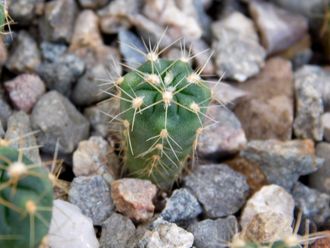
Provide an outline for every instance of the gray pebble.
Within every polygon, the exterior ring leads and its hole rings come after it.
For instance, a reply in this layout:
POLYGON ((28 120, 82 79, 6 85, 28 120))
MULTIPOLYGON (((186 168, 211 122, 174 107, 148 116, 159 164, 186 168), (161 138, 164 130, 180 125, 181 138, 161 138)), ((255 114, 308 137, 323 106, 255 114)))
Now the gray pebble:
POLYGON ((82 74, 84 72, 85 66, 84 62, 78 57, 73 54, 66 53, 53 62, 44 62, 39 66, 38 71, 39 75, 45 82, 47 86, 50 90, 56 90, 66 96, 70 95, 71 91, 72 85, 82 74))
POLYGON ((40 33, 43 39, 43 40, 65 42, 70 42, 72 36, 74 23, 78 12, 78 7, 75 0, 58 0, 56 1, 47 2, 45 6, 45 13, 39 24, 40 33))
POLYGON ((298 207, 306 217, 312 219, 316 224, 321 225, 329 223, 330 219, 330 195, 323 193, 318 192, 318 191, 308 187, 299 182, 297 182, 294 186, 292 191, 292 195, 295 201, 296 207, 298 207))
POLYGON ((111 1, 109 0, 79 0, 80 5, 84 8, 88 8, 95 9, 100 8, 106 5, 111 1))
POLYGON ((11 18, 20 24, 28 25, 33 19, 35 15, 35 10, 36 6, 39 1, 40 0, 10 0, 8 6, 9 16, 10 14, 11 18))
POLYGON ((111 197, 110 189, 104 178, 101 176, 92 176, 90 177, 76 177, 71 184, 71 187, 68 194, 69 196, 69 201, 74 204, 80 208, 83 214, 92 219, 94 225, 101 225, 110 215, 114 206, 111 197))
POLYGON ((103 222, 102 227, 102 232, 100 240, 100 247, 103 248, 127 248, 130 246, 127 246, 129 241, 135 234, 135 227, 132 221, 127 217, 116 213, 112 213, 112 214, 108 219, 103 222))
POLYGON ((209 219, 204 220, 193 224, 188 227, 188 231, 190 231, 194 236, 194 245, 198 248, 221 248, 228 247, 228 243, 232 240, 233 235, 234 235, 238 228, 238 224, 235 216, 230 215, 226 218, 213 220, 209 219))
POLYGON ((30 34, 25 31, 20 31, 17 37, 17 39, 14 43, 12 48, 10 52, 10 55, 7 61, 6 65, 9 70, 16 73, 31 72, 35 71, 41 62, 40 53, 36 42, 30 34))
POLYGON ((237 212, 242 207, 245 202, 249 192, 249 187, 244 176, 234 171, 224 164, 211 164, 200 166, 190 175, 184 178, 184 184, 197 198, 202 205, 205 211, 205 214, 209 217, 214 218, 226 216, 237 212))
POLYGON ((203 210, 196 198, 187 189, 183 188, 182 189, 178 189, 174 191, 169 199, 167 199, 166 205, 160 215, 164 220, 171 222, 177 222, 189 220, 194 218, 201 214, 203 210))
POLYGON ((17 148, 23 149, 24 154, 33 162, 36 164, 41 165, 41 160, 38 147, 36 138, 31 128, 31 124, 29 115, 22 111, 16 112, 9 117, 7 125, 7 130, 5 136, 6 140, 10 141, 10 146, 17 148))
POLYGON ((128 65, 135 68, 136 67, 140 66, 141 64, 145 62, 145 58, 143 54, 141 53, 147 53, 146 49, 143 44, 141 40, 133 33, 125 29, 120 29, 118 36, 121 54, 124 56, 125 62, 128 65), (136 50, 140 50, 141 52, 136 51, 136 50))
POLYGON ((235 115, 230 110, 219 105, 214 105, 208 107, 206 114, 208 117, 204 122, 204 126, 198 140, 197 151, 198 149, 198 155, 204 158, 217 158, 226 156, 234 154, 239 152, 245 145, 247 141, 243 130, 240 122, 235 115))
POLYGON ((265 174, 269 183, 277 184, 283 187, 287 190, 290 191, 292 187, 301 175, 305 175, 314 172, 322 166, 324 162, 324 160, 315 156, 314 145, 311 140, 303 140, 281 141, 275 140, 259 141, 255 140, 248 143, 245 150, 241 152, 241 156, 259 165, 265 174))
POLYGON ((31 115, 33 128, 40 131, 37 136, 39 145, 42 145, 42 150, 48 153, 52 153, 55 151, 56 143, 58 142, 59 152, 66 154, 73 152, 73 151, 80 141, 87 138, 89 133, 89 123, 79 111, 72 104, 69 100, 59 93, 55 91, 51 91, 41 97, 34 107, 31 115))
POLYGON ((326 193, 330 195, 330 144, 328 143, 323 142, 316 145, 316 152, 317 156, 325 160, 325 162, 323 166, 318 170, 310 175, 309 176, 309 186, 310 186, 321 192, 326 193))

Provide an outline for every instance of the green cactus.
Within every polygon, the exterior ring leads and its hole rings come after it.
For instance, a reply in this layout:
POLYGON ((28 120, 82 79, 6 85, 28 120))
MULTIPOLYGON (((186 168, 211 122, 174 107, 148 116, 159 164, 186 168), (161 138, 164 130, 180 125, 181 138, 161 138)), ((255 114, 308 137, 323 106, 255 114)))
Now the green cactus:
POLYGON ((211 98, 211 92, 208 86, 200 77, 201 70, 194 72, 189 63, 189 59, 171 60, 159 59, 157 52, 151 52, 146 55, 147 61, 139 67, 128 73, 116 81, 116 86, 119 90, 120 106, 121 113, 116 118, 120 117, 124 127, 123 132, 126 139, 124 161, 130 175, 145 179, 149 179, 161 188, 166 189, 170 188, 179 176, 188 158, 196 148, 197 139, 201 129, 206 110, 211 98))
POLYGON ((5 3, 0 3, 0 32, 2 33, 4 31, 4 27, 6 22, 6 12, 5 3))
POLYGON ((35 165, 20 152, 13 148, 6 146, 6 142, 2 141, 0 147, 0 247, 21 248, 33 248, 38 247, 42 239, 47 235, 51 218, 51 213, 53 202, 53 193, 52 184, 48 177, 48 172, 39 165, 35 165))
MULTIPOLYGON (((299 244, 295 245, 288 245, 285 241, 279 240, 281 241, 275 241, 274 243, 268 244, 264 244, 250 243, 246 243, 245 245, 239 246, 234 247, 236 248, 259 248, 263 247, 274 248, 299 248, 300 246, 299 244)), ((232 248, 234 248, 233 246, 232 248)))

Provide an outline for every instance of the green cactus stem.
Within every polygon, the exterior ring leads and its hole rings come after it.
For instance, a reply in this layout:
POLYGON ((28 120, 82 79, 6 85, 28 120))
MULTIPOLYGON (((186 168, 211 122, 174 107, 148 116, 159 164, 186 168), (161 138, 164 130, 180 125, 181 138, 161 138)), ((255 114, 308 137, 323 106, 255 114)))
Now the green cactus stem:
POLYGON ((126 139, 125 146, 125 156, 124 161, 131 176, 149 179, 161 188, 166 189, 170 188, 179 176, 188 158, 196 148, 197 140, 203 124, 203 120, 206 116, 205 112, 211 98, 211 92, 209 88, 200 76, 200 72, 194 72, 186 59, 174 60, 159 59, 155 52, 149 52, 145 63, 117 80, 116 84, 120 91, 120 104, 121 114, 115 117, 120 117, 124 126, 123 133, 126 139))
POLYGON ((35 165, 20 152, 13 148, 6 146, 0 146, 0 247, 21 248, 33 248, 38 247, 42 239, 47 235, 51 218, 51 211, 53 203, 53 195, 52 184, 48 177, 48 172, 39 165, 35 165))

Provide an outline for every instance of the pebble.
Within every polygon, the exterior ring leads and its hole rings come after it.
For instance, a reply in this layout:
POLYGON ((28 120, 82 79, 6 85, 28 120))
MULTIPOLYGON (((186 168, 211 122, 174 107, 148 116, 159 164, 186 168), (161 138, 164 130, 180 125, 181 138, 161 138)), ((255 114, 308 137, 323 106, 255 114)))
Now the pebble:
POLYGON ((37 165, 41 165, 42 164, 39 152, 39 149, 36 138, 33 131, 32 132, 31 125, 30 116, 21 110, 20 112, 15 112, 8 118, 6 134, 5 135, 6 140, 10 141, 10 146, 18 149, 22 149, 24 155, 37 165))
POLYGON ((324 85, 322 72, 319 67, 313 66, 304 66, 295 73, 295 83, 296 107, 296 115, 293 126, 296 137, 301 138, 308 138, 313 139, 316 141, 321 141, 323 137, 323 129, 321 117, 323 113, 324 109, 324 105, 322 99, 322 91, 324 91, 323 86, 324 85))
MULTIPOLYGON (((7 48, 5 44, 4 43, 3 39, 0 39, 0 65, 1 67, 6 63, 8 56, 7 48)), ((2 70, 1 68, 0 72, 2 70)))
POLYGON ((59 93, 55 91, 50 91, 41 97, 34 107, 31 116, 32 126, 34 130, 39 130, 38 136, 38 144, 42 146, 42 150, 47 153, 53 153, 55 150, 56 144, 58 141, 58 148, 60 153, 67 154, 73 152, 80 141, 87 138, 89 133, 89 123, 84 117, 72 104, 69 100, 59 93))
POLYGON ((224 78, 229 78, 241 82, 243 82, 250 77, 258 74, 261 68, 264 64, 264 60, 266 55, 265 51, 257 41, 257 34, 254 29, 252 21, 243 15, 237 12, 236 12, 220 21, 218 21, 212 24, 212 31, 215 38, 212 45, 215 52, 215 61, 217 68, 217 72, 219 76, 224 75, 224 78))
POLYGON ((116 116, 119 112, 120 102, 114 97, 108 100, 104 101, 97 104, 87 108, 85 108, 84 113, 85 116, 89 121, 91 125, 93 135, 103 136, 104 138, 110 134, 114 134, 121 138, 120 129, 121 131, 121 123, 113 121, 109 126, 109 123, 112 118, 111 116, 116 116))
POLYGON ((145 56, 142 54, 147 54, 147 51, 142 42, 134 33, 128 30, 124 29, 120 29, 118 35, 120 51, 123 56, 125 60, 125 64, 133 68, 136 68, 145 62, 145 56))
POLYGON ((224 164, 210 164, 206 165, 200 166, 190 175, 184 177, 184 186, 190 190, 195 195, 197 199, 202 205, 204 209, 204 212, 208 217, 213 218, 223 217, 237 212, 245 203, 246 198, 249 192, 249 188, 244 176, 234 171, 224 164))
POLYGON ((5 88, 9 92, 9 96, 14 105, 17 109, 22 110, 26 112, 30 112, 34 105, 40 97, 44 94, 46 89, 43 81, 37 75, 33 74, 21 74, 13 79, 4 83, 5 88))
POLYGON ((100 239, 100 247, 103 248, 128 248, 127 244, 128 244, 129 240, 135 235, 135 227, 133 223, 129 218, 116 213, 113 213, 108 219, 103 222, 102 227, 102 233, 100 239))
POLYGON ((167 223, 165 222, 158 225, 151 231, 147 231, 137 245, 137 248, 191 248, 193 244, 194 240, 194 235, 173 223, 167 223))
POLYGON ((38 2, 38 0, 28 0, 30 1, 22 0, 13 0, 15 1, 10 1, 8 5, 8 11, 11 18, 17 22, 17 23, 26 25, 31 23, 31 22, 35 16, 35 9, 38 2))
POLYGON ((79 14, 76 20, 72 37, 70 45, 70 51, 74 52, 78 52, 82 49, 89 48, 95 49, 99 46, 103 46, 103 41, 101 35, 99 31, 98 22, 98 18, 96 14, 91 10, 82 10, 79 14))
POLYGON ((262 244, 267 243, 272 243, 279 240, 283 240, 289 237, 292 233, 291 223, 287 216, 283 216, 280 214, 272 212, 268 213, 264 212, 255 214, 247 226, 243 230, 241 234, 240 234, 243 240, 246 241, 254 242, 262 244))
POLYGON ((293 197, 282 187, 272 184, 274 185, 268 185, 263 187, 250 198, 243 210, 240 221, 242 232, 243 240, 254 241, 262 243, 272 242, 280 239, 284 239, 292 233, 291 225, 293 221, 294 201, 293 197))
POLYGON ((314 248, 326 248, 330 247, 330 231, 328 230, 326 231, 324 231, 326 232, 322 234, 321 232, 320 237, 321 238, 319 238, 313 243, 311 247, 314 248))
POLYGON ((323 18, 326 13, 327 5, 325 5, 323 0, 317 0, 313 1, 307 0, 295 0, 291 1, 283 0, 273 0, 271 1, 275 3, 282 8, 290 11, 290 12, 299 14, 304 16, 308 18, 309 26, 313 32, 319 32, 320 28, 324 23, 324 18, 323 18))
POLYGON ((201 206, 195 197, 185 188, 174 190, 170 198, 167 199, 165 207, 160 214, 163 219, 169 222, 174 222, 174 223, 178 222, 185 221, 192 219, 198 216, 203 211, 201 206))
POLYGON ((0 120, 1 122, 3 127, 6 128, 7 126, 7 121, 10 116, 11 116, 12 112, 12 110, 10 106, 7 102, 1 89, 0 87, 0 120))
POLYGON ((252 162, 241 157, 238 156, 233 159, 225 161, 225 163, 229 165, 232 169, 240 173, 246 177, 247 178, 247 182, 250 188, 250 193, 252 194, 259 190, 261 187, 267 184, 267 180, 265 175, 258 164, 252 162))
POLYGON ((271 185, 263 186, 260 190, 255 193, 247 202, 242 212, 240 220, 240 224, 242 228, 246 228, 256 214, 265 213, 275 213, 284 217, 288 220, 289 225, 291 225, 293 218, 293 213, 295 205, 293 197, 282 187, 274 184, 271 185))
POLYGON ((139 8, 142 0, 128 0, 124 2, 120 0, 112 0, 109 4, 98 12, 98 16, 100 17, 100 27, 103 33, 110 34, 116 34, 123 28, 129 28, 132 24, 132 20, 133 16, 139 15, 139 8))
POLYGON ((315 156, 314 143, 310 140, 301 140, 281 141, 275 140, 259 141, 255 140, 248 143, 245 150, 241 152, 241 156, 246 159, 259 165, 265 174, 269 183, 277 184, 290 191, 293 185, 301 175, 306 175, 316 171, 324 164, 324 160, 315 156))
POLYGON ((259 140, 272 139, 286 140, 291 139, 292 133, 292 125, 294 117, 293 94, 293 76, 291 64, 289 61, 278 57, 274 57, 266 61, 265 66, 260 73, 243 84, 239 84, 237 87, 248 95, 237 103, 233 110, 241 123, 248 140, 257 139, 259 140))
POLYGON ((78 7, 75 0, 56 0, 58 1, 53 1, 45 3, 45 12, 39 23, 40 34, 44 40, 58 42, 65 42, 70 43, 73 31, 73 27, 76 17, 78 13, 78 7))
POLYGON ((109 88, 114 88, 109 84, 113 81, 108 77, 115 72, 109 71, 104 64, 96 64, 95 66, 87 70, 85 74, 79 79, 74 88, 72 94, 72 100, 76 105, 83 106, 87 106, 105 99, 111 95, 101 92, 104 91, 108 91, 113 93, 113 90, 109 90, 109 88), (104 84, 108 81, 107 85, 104 84))
POLYGON ((157 190, 156 186, 147 180, 128 178, 124 178, 117 180, 113 181, 111 185, 111 190, 112 198, 118 212, 122 213, 130 218, 136 222, 144 222, 150 219, 153 215, 155 207, 152 201, 156 194, 157 190))
POLYGON ((330 195, 330 144, 325 142, 322 142, 316 145, 316 152, 317 156, 321 158, 325 161, 323 166, 320 169, 313 173, 309 175, 309 186, 321 192, 326 193, 330 195))
POLYGON ((101 137, 93 136, 88 139, 89 140, 84 140, 79 143, 78 147, 73 154, 73 173, 77 176, 89 176, 98 175, 109 174, 108 165, 108 152, 111 150, 106 140, 101 137))
POLYGON ((85 64, 83 60, 71 53, 62 53, 61 48, 63 47, 59 46, 58 48, 51 48, 53 51, 46 51, 46 49, 50 48, 50 45, 48 43, 43 51, 45 59, 48 55, 48 59, 41 64, 38 68, 38 73, 41 77, 46 83, 48 89, 52 90, 56 90, 62 94, 67 96, 70 95, 73 85, 83 73, 85 69, 85 64), (60 51, 55 51, 57 49, 60 51))
POLYGON ((300 209, 305 216, 313 221, 320 226, 328 224, 330 220, 330 195, 323 193, 321 193, 314 189, 308 187, 299 182, 297 182, 294 186, 292 191, 292 195, 295 201, 296 207, 300 209))
POLYGON ((199 156, 205 158, 217 158, 235 154, 239 152, 246 145, 247 141, 243 130, 239 121, 235 115, 228 109, 219 105, 212 105, 208 107, 206 114, 206 119, 203 124, 203 128, 201 133, 198 139, 197 151, 199 156))
POLYGON ((248 96, 248 92, 244 91, 233 85, 227 82, 222 82, 218 83, 214 82, 215 83, 210 84, 210 86, 212 93, 212 101, 219 103, 222 105, 224 105, 229 109, 233 109, 237 103, 244 99, 244 98, 248 96))
POLYGON ((109 3, 111 1, 109 0, 79 0, 80 5, 84 8, 98 9, 99 8, 103 7, 109 3))
POLYGON ((43 59, 48 62, 54 62, 58 60, 62 55, 64 55, 67 50, 67 46, 65 44, 59 43, 43 41, 40 46, 43 59))
POLYGON ((196 248, 201 248, 205 247, 210 248, 223 248, 227 247, 238 228, 238 224, 235 216, 230 215, 230 216, 213 220, 209 219, 194 223, 188 227, 188 231, 194 235, 194 244, 196 248))
MULTIPOLYGON (((204 40, 200 39, 196 40, 191 41, 191 48, 192 56, 195 56, 196 66, 198 68, 203 68, 202 74, 206 75, 215 75, 216 71, 216 69, 212 59, 213 55, 211 50, 208 45, 204 40)), ((201 1, 194 1, 196 3, 201 1)), ((210 23, 208 26, 210 27, 210 23)))
POLYGON ((73 179, 68 195, 69 195, 69 201, 80 208, 83 214, 92 219, 94 225, 101 225, 111 214, 114 206, 111 197, 110 193, 110 189, 105 179, 101 176, 96 176, 84 177, 80 176, 73 179))
POLYGON ((161 27, 167 27, 167 32, 170 37, 174 40, 179 38, 184 37, 188 40, 196 40, 202 37, 202 28, 200 24, 193 0, 181 1, 180 5, 174 0, 160 0, 156 1, 152 0, 148 0, 144 6, 142 13, 148 18, 152 21, 157 24, 161 27))
POLYGON ((48 238, 49 242, 49 246, 53 248, 98 248, 99 244, 94 231, 92 220, 81 213, 81 210, 76 206, 63 200, 57 199, 54 203, 52 214, 52 219, 50 224, 50 228, 48 238))
POLYGON ((4 137, 5 133, 4 129, 3 128, 1 120, 0 122, 0 139, 2 139, 4 137))
POLYGON ((323 131, 324 139, 325 141, 330 142, 330 112, 327 112, 323 114, 321 118, 322 120, 323 131))
POLYGON ((261 38, 261 43, 266 49, 269 54, 278 52, 284 50, 300 40, 306 35, 308 27, 307 19, 300 15, 287 11, 276 6, 271 3, 269 3, 257 0, 258 1, 249 1, 249 10, 255 22, 260 34, 261 38))
POLYGON ((30 34, 25 31, 20 31, 14 43, 12 49, 11 47, 10 55, 6 63, 6 67, 11 71, 16 73, 33 72, 35 71, 41 62, 40 53, 36 42, 30 34))

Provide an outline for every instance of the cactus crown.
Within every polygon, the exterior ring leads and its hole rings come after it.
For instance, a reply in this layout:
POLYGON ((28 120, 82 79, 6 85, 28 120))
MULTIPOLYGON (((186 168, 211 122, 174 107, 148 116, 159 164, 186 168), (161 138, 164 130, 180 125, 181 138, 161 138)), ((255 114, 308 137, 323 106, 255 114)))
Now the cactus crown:
POLYGON ((184 58, 176 60, 159 59, 159 53, 152 51, 145 55, 147 61, 136 69, 130 67, 131 71, 116 81, 116 86, 119 90, 120 106, 121 112, 116 118, 120 116, 123 126, 123 133, 125 137, 125 156, 124 160, 130 174, 137 177, 149 179, 162 188, 168 189, 179 176, 184 164, 189 156, 196 147, 197 138, 203 123, 205 112, 211 98, 211 92, 208 86, 200 77, 201 70, 197 72, 193 71, 189 63, 189 59, 184 58))
MULTIPOLYGON (((48 232, 51 216, 51 212, 53 201, 53 194, 52 185, 48 177, 47 171, 39 165, 35 165, 20 152, 13 148, 4 145, 0 147, 0 247, 9 247, 13 248, 24 247, 37 247, 48 232)), ((7 142, 1 142, 3 145, 7 142)))

